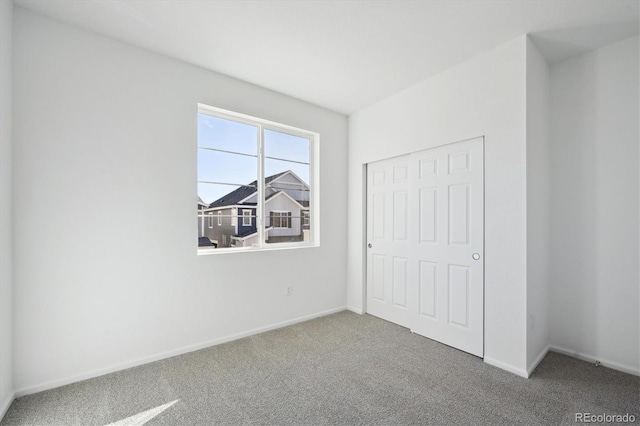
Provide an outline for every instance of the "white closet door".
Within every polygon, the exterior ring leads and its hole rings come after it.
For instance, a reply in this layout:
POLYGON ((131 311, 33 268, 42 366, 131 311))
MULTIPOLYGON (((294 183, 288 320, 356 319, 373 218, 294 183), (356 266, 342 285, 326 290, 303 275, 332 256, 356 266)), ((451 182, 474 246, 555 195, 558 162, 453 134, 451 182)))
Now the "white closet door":
POLYGON ((484 169, 483 138, 479 138, 411 154, 411 221, 415 238, 411 242, 411 257, 416 260, 416 280, 411 298, 416 302, 413 310, 412 331, 478 356, 483 356, 484 291, 484 169))
POLYGON ((368 171, 368 243, 372 245, 367 254, 367 312, 410 328, 417 333, 478 356, 483 356, 484 284, 484 138, 477 138, 370 164, 368 171))
POLYGON ((410 238, 409 231, 409 155, 372 163, 368 166, 367 231, 368 238, 367 259, 367 311, 371 314, 406 327, 410 326, 410 312, 408 308, 408 286, 410 238))

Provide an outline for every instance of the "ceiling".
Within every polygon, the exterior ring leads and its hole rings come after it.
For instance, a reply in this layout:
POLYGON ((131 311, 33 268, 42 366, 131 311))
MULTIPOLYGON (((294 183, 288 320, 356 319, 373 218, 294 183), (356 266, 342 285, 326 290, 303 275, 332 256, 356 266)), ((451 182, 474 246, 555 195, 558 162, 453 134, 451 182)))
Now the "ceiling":
POLYGON ((346 114, 359 110, 522 34, 529 33, 551 63, 637 34, 640 9, 638 0, 518 0, 331 1, 303 1, 107 0, 14 0, 15 4, 81 27, 346 114))

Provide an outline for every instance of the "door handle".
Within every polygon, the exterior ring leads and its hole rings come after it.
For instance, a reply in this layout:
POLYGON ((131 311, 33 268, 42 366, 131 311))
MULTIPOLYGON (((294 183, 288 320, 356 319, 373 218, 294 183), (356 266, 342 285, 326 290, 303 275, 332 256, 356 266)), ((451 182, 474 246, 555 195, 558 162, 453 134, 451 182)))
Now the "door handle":
POLYGON ((368 248, 372 248, 372 244, 370 242, 367 246, 368 248))
POLYGON ((475 260, 479 260, 480 258, 480 254, 478 253, 473 253, 472 258, 475 260))

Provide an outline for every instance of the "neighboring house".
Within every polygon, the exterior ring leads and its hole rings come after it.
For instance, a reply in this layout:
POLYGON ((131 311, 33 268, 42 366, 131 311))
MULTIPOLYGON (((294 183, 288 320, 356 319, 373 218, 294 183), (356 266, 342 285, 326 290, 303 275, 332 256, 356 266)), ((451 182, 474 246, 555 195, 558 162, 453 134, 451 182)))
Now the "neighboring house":
POLYGON ((208 208, 208 205, 198 196, 198 247, 206 247, 215 248, 215 246, 205 235, 205 221, 206 219, 204 215, 204 210, 208 208))
MULTIPOLYGON (((229 193, 203 208, 198 203, 199 237, 204 237, 217 247, 246 247, 256 244, 258 235, 256 215, 257 197, 257 180, 229 193)), ((299 241, 307 241, 309 237, 309 186, 290 170, 265 178, 265 202, 264 206, 266 239, 267 243, 299 241)), ((206 243, 205 239, 199 238, 199 248, 206 243)))

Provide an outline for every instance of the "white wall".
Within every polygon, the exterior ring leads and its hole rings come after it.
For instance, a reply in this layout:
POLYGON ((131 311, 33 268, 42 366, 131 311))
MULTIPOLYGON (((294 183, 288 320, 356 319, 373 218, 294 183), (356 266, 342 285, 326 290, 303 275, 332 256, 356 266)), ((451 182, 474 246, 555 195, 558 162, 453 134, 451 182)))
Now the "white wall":
POLYGON ((12 235, 11 221, 12 203, 11 196, 11 170, 12 142, 11 138, 12 114, 11 110, 12 100, 11 74, 12 70, 12 34, 13 8, 11 0, 0 0, 0 7, 0 420, 13 399, 12 358, 12 235))
POLYGON ((14 184, 15 288, 15 387, 20 394, 54 386, 216 342, 264 328, 346 307, 346 226, 343 209, 332 209, 333 203, 346 203, 347 117, 248 84, 63 24, 18 8, 15 15, 14 80, 14 184), (196 256, 196 115, 198 102, 233 110, 320 133, 321 248, 196 256), (284 296, 285 285, 293 285, 293 296, 284 296))
POLYGON ((348 306, 355 311, 365 310, 363 262, 364 254, 363 164, 485 134, 485 361, 522 375, 526 375, 526 257, 527 253, 526 192, 526 101, 525 97, 526 37, 522 36, 350 116, 348 221, 349 225, 348 268, 348 306))
POLYGON ((638 67, 638 37, 634 37, 567 61, 552 68, 551 80, 552 94, 552 198, 551 249, 552 293, 551 316, 551 344, 560 350, 588 359, 598 359, 604 364, 640 375, 640 327, 638 258, 638 215, 639 76, 638 67))
POLYGON ((527 344, 527 370, 529 375, 546 354, 549 344, 549 278, 550 261, 549 257, 550 209, 551 198, 550 193, 550 78, 549 66, 535 45, 528 38, 527 45, 526 93, 527 120, 526 124, 527 144, 526 154, 527 182, 527 344))

